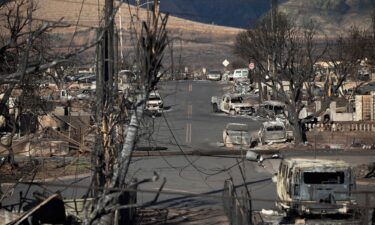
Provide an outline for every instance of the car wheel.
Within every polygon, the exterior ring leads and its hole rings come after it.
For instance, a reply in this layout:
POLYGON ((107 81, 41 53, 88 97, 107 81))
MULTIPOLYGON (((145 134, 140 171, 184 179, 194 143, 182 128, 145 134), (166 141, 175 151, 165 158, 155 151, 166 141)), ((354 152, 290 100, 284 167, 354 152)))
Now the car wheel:
POLYGON ((257 140, 254 140, 253 142, 252 140, 249 147, 252 148, 256 147, 258 143, 257 140))
POLYGON ((217 104, 213 104, 213 112, 216 113, 218 112, 218 108, 217 104))

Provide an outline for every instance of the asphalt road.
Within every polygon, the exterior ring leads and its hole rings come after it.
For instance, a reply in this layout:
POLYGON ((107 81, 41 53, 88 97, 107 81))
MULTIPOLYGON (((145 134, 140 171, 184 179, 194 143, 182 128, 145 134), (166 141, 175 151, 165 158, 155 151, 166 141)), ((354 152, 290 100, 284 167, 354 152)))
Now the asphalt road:
POLYGON ((148 128, 152 128, 153 133, 151 137, 146 135, 142 140, 140 146, 153 147, 164 147, 170 150, 201 150, 208 150, 223 149, 223 131, 227 123, 233 122, 240 123, 244 123, 248 124, 251 130, 258 130, 260 126, 260 121, 255 121, 248 117, 238 116, 232 116, 222 113, 212 113, 211 96, 221 96, 226 91, 222 90, 228 85, 219 82, 209 81, 188 81, 171 81, 159 83, 159 91, 164 101, 165 109, 163 115, 155 118, 148 122, 148 128))

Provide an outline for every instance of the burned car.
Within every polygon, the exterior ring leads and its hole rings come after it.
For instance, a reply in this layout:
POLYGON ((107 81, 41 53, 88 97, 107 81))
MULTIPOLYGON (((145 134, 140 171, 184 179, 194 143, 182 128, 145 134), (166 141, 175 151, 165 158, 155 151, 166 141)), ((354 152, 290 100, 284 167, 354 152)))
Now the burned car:
POLYGON ((213 108, 213 112, 223 112, 227 113, 231 115, 240 114, 253 114, 255 110, 254 107, 254 103, 253 103, 249 101, 245 101, 243 96, 238 94, 224 94, 221 98, 216 96, 212 96, 211 101, 212 106, 213 108))
POLYGON ((258 133, 259 143, 263 144, 270 143, 276 143, 285 142, 292 138, 286 128, 285 124, 281 121, 268 121, 263 123, 258 133))
POLYGON ((237 123, 228 123, 225 128, 223 132, 223 136, 224 146, 227 147, 233 147, 234 145, 243 146, 249 146, 250 144, 250 137, 249 128, 247 124, 237 123))
POLYGON ((355 180, 350 166, 344 161, 337 161, 317 159, 291 158, 282 159, 276 178, 277 186, 277 194, 279 199, 278 206, 283 210, 300 214, 347 214, 351 205, 355 204, 353 197, 350 193, 355 190, 355 180))
POLYGON ((265 101, 260 105, 259 106, 257 110, 257 115, 262 117, 274 119, 277 118, 285 118, 285 104, 279 101, 275 101, 271 100, 269 101, 265 101))

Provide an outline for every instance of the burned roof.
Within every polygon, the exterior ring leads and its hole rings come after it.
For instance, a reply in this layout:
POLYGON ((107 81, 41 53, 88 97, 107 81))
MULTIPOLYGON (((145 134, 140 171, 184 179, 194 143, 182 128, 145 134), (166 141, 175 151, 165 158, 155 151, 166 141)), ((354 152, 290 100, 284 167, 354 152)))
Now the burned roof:
POLYGON ((350 166, 349 164, 342 160, 336 160, 320 159, 300 158, 287 158, 283 160, 284 164, 288 164, 290 168, 291 167, 308 168, 317 168, 321 167, 336 168, 349 168, 350 166))

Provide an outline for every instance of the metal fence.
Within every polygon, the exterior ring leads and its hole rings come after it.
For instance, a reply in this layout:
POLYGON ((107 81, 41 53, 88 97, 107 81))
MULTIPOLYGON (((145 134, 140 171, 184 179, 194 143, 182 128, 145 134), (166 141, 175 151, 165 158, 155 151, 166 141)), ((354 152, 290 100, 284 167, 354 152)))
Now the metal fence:
POLYGON ((375 122, 371 121, 334 121, 336 122, 326 123, 321 122, 314 124, 308 124, 307 127, 309 129, 314 129, 319 132, 327 131, 340 132, 375 132, 375 122))
POLYGON ((232 180, 226 180, 224 184, 223 199, 224 210, 227 215, 231 225, 247 225, 252 224, 251 218, 252 214, 251 202, 249 194, 246 190, 238 191, 241 193, 237 193, 237 192, 233 184, 232 180))

